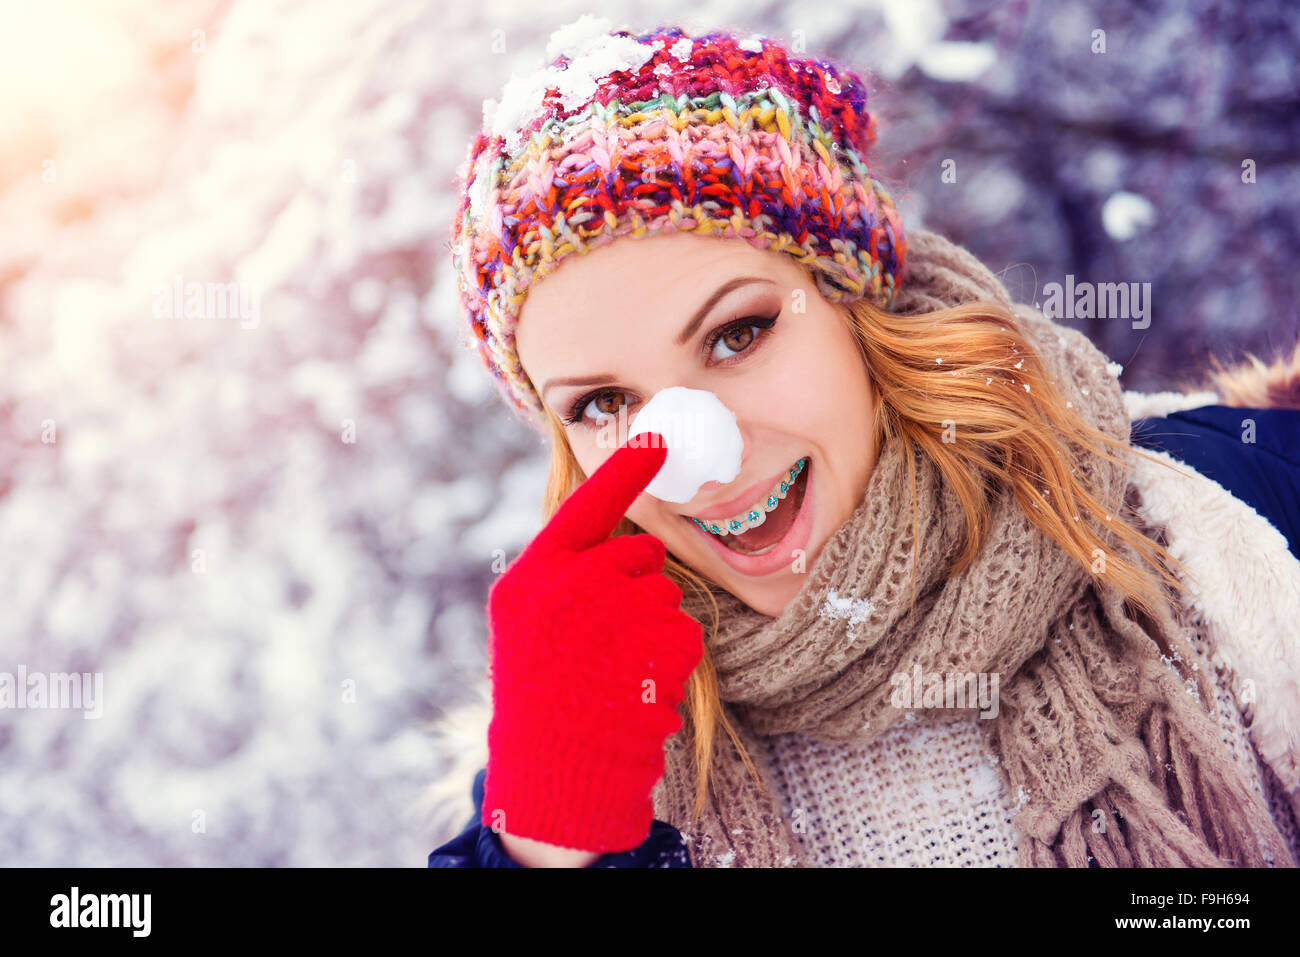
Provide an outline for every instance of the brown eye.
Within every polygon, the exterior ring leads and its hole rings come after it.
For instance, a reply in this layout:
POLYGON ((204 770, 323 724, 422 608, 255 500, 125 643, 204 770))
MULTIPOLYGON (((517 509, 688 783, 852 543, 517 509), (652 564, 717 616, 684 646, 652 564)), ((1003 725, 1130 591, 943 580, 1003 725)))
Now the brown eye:
POLYGON ((617 414, 621 403, 613 403, 612 407, 608 407, 612 399, 616 397, 621 398, 623 393, 613 392, 609 392, 597 397, 593 400, 596 407, 597 414, 617 414))
POLYGON ((711 357, 719 361, 726 360, 747 351, 758 337, 754 330, 768 328, 774 320, 760 319, 752 319, 732 324, 713 336, 709 345, 711 357), (718 355, 718 345, 730 350, 729 354, 718 355))
POLYGON ((743 327, 731 331, 722 337, 720 341, 724 342, 728 347, 736 351, 740 351, 747 347, 753 339, 752 327, 743 327))
POLYGON ((579 424, 589 427, 594 427, 594 421, 605 416, 616 416, 627 404, 622 401, 627 394, 617 390, 604 390, 599 392, 589 393, 576 400, 564 418, 567 424, 579 424), (613 402, 616 397, 620 402, 613 402))

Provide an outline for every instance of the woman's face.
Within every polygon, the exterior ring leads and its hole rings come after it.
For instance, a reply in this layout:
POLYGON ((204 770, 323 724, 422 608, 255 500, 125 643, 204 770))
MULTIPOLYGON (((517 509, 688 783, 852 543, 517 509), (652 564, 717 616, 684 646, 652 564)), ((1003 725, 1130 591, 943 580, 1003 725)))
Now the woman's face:
POLYGON ((522 366, 544 401, 565 424, 571 449, 588 477, 615 451, 616 417, 622 412, 628 425, 656 392, 674 385, 712 392, 734 413, 744 442, 740 471, 732 482, 706 482, 688 503, 671 503, 641 493, 626 513, 628 518, 660 539, 672 554, 764 615, 779 616, 801 588, 822 546, 859 505, 876 460, 871 382, 843 310, 824 299, 806 270, 789 254, 754 248, 746 242, 674 231, 647 237, 624 237, 583 255, 572 256, 528 290, 515 335, 522 366), (765 520, 767 535, 789 528, 764 556, 742 557, 687 517, 716 520, 744 514, 805 457, 808 463, 795 486, 765 520))

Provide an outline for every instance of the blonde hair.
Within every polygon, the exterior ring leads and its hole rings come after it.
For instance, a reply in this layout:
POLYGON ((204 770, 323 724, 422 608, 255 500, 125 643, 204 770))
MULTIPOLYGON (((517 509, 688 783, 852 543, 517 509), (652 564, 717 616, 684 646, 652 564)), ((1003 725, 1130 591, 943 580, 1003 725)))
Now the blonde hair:
MULTIPOLYGON (((1185 592, 1177 574, 1188 574, 1179 561, 1135 526, 1126 503, 1101 503, 1072 468, 1069 447, 1081 447, 1114 463, 1123 461, 1107 449, 1168 464, 1105 434, 1067 405, 1013 314, 996 303, 976 302, 918 315, 898 315, 860 298, 841 309, 872 379, 876 449, 897 440, 923 452, 936 464, 962 504, 969 534, 947 575, 959 574, 975 559, 988 533, 993 490, 1009 485, 1029 520, 1081 563, 1098 582, 1092 566, 1097 548, 1106 555, 1105 576, 1142 612, 1154 618, 1156 608, 1185 592), (1112 552, 1093 527, 1110 529, 1154 566, 1155 573, 1112 552), (945 420, 962 423, 963 442, 943 442, 945 420)), ((704 657, 686 684, 685 703, 697 776, 696 816, 707 801, 711 760, 719 727, 726 731, 758 786, 762 780, 721 704, 716 673, 706 639, 704 657)), ((586 476, 574 457, 563 422, 547 407, 552 454, 543 507, 547 521, 586 476)), ((706 597, 713 610, 709 634, 716 634, 720 613, 708 579, 668 554, 663 572, 681 589, 706 597)), ((915 476, 910 455, 906 458, 913 491, 913 541, 918 540, 915 476)), ((625 516, 612 534, 637 534, 645 532, 625 516)))

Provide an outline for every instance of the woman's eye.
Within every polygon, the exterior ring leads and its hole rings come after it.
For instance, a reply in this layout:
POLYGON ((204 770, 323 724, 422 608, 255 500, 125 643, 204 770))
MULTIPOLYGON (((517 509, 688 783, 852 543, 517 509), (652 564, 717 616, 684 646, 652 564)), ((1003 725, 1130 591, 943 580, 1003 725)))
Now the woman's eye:
POLYGON ((731 350, 733 355, 744 351, 753 341, 755 337, 753 330, 758 327, 756 323, 746 326, 740 326, 732 327, 718 336, 714 343, 712 357, 716 359, 725 359, 731 356, 724 354, 719 356, 716 351, 718 346, 722 345, 731 350))
POLYGON ((593 409, 593 416, 598 418, 602 415, 617 415, 622 404, 610 401, 616 397, 624 397, 622 392, 608 392, 595 397, 588 403, 588 407, 593 409))
POLYGON ((603 415, 617 415, 623 403, 611 401, 615 398, 624 397, 624 393, 616 391, 605 391, 594 396, 588 401, 580 400, 575 404, 567 418, 568 422, 572 424, 583 424, 598 423, 603 415))

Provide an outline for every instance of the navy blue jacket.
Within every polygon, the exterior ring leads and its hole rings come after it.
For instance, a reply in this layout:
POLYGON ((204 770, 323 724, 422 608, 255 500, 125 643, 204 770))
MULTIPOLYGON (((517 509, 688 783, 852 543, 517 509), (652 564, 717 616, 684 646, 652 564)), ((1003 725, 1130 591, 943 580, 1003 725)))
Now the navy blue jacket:
MULTIPOLYGON (((1132 445, 1165 452, 1215 481, 1260 513, 1287 538, 1292 552, 1300 559, 1300 411, 1213 406, 1134 420, 1131 435, 1132 445), (1254 444, 1241 441, 1244 419, 1252 419, 1255 424, 1254 444)), ((476 811, 458 836, 434 850, 428 857, 428 867, 522 867, 505 853, 498 835, 480 821, 486 769, 478 771, 471 787, 476 811)), ((681 833, 671 825, 655 819, 646 841, 634 850, 601 855, 590 867, 692 867, 681 833)))
POLYGON ((1268 520, 1287 539, 1291 552, 1300 560, 1300 410, 1248 408, 1210 405, 1158 417, 1134 420, 1131 432, 1130 444, 1164 452, 1217 482, 1268 520), (1245 420, 1254 422, 1253 442, 1242 441, 1248 431, 1245 420))
MULTIPOLYGON (((509 857, 493 829, 480 823, 486 768, 477 772, 471 789, 476 811, 459 835, 433 851, 428 858, 428 867, 461 867, 478 868, 523 866, 509 857)), ((587 866, 599 868, 691 867, 689 856, 680 833, 676 828, 662 821, 653 820, 648 838, 639 847, 626 851, 603 854, 587 866)))

